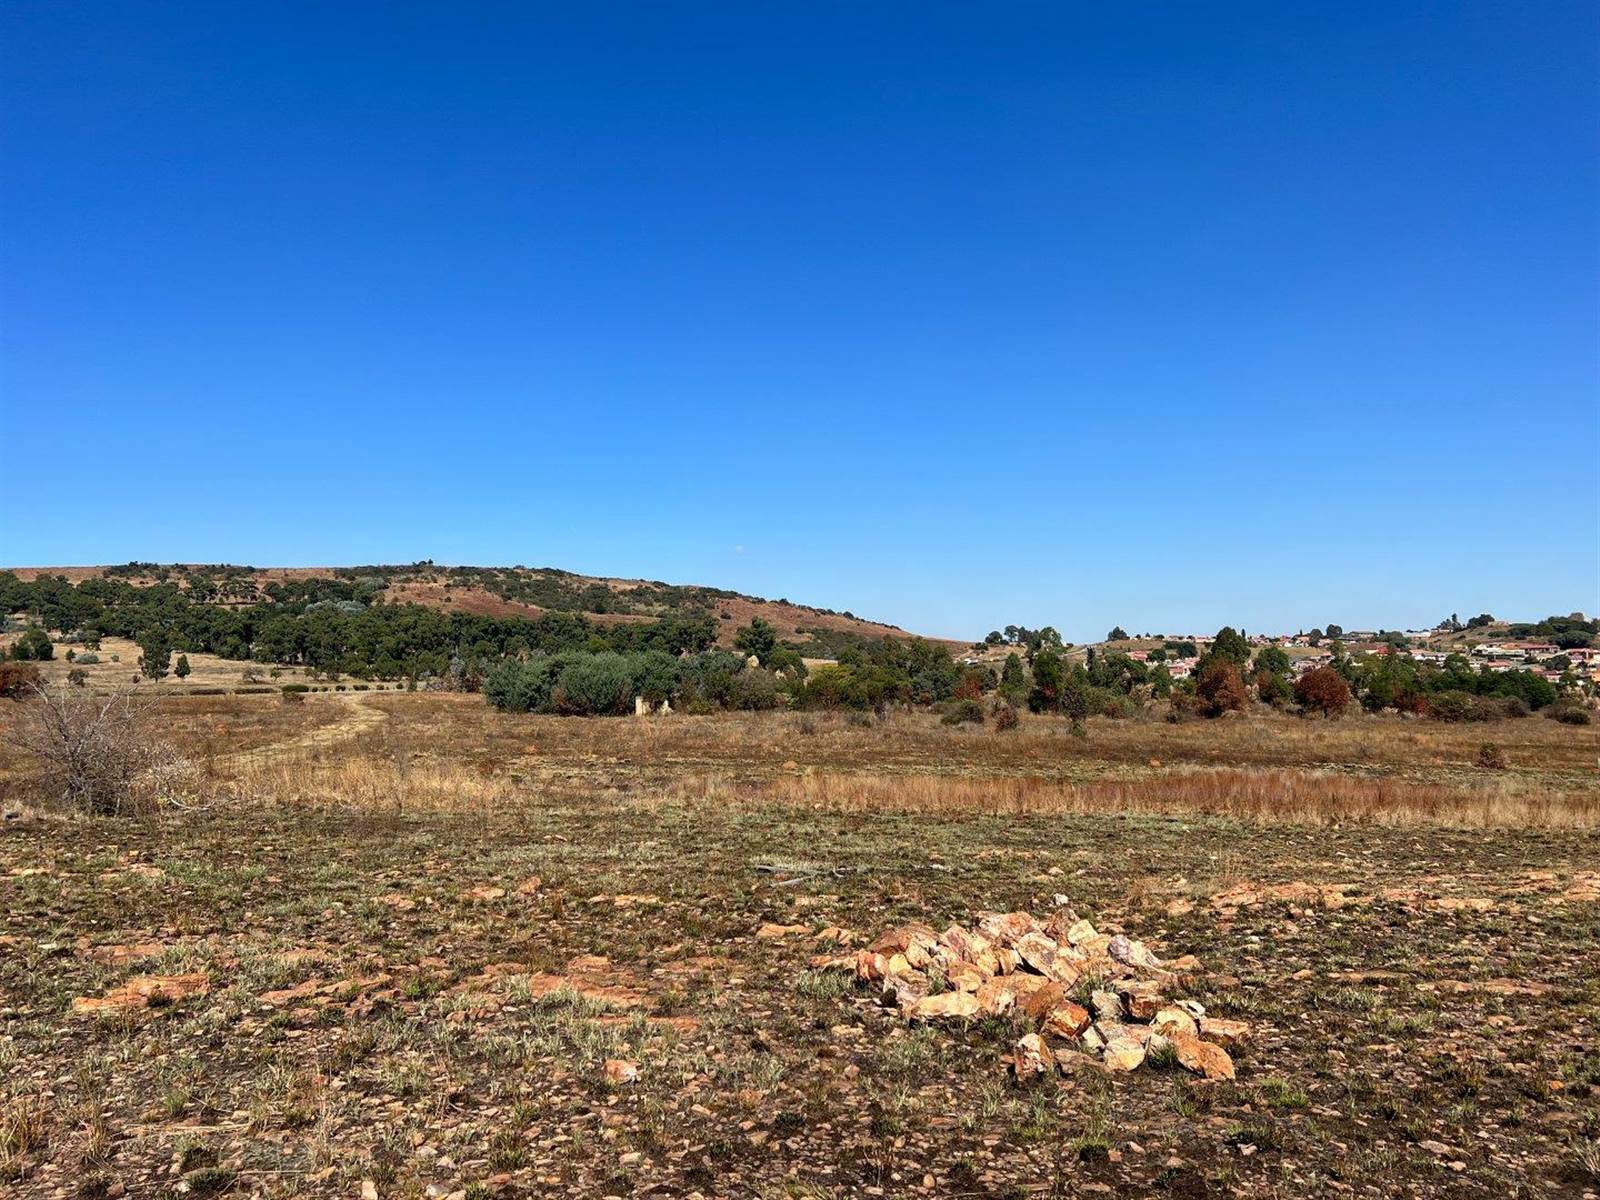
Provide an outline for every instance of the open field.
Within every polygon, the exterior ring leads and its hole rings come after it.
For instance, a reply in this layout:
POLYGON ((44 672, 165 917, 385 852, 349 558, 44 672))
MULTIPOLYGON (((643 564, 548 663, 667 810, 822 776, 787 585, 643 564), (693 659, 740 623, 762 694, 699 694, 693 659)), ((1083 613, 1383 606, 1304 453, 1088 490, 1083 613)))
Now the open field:
MULTIPOLYGON (((154 710, 163 733, 196 762, 208 811, 109 821, 26 814, 0 830, 0 1189, 20 1196, 127 1195, 409 1196, 1579 1196, 1600 1190, 1600 792, 1593 731, 1537 718, 1458 727, 1390 718, 1091 722, 1087 741, 1040 717, 1009 733, 945 727, 924 713, 873 721, 805 714, 591 720, 496 715, 474 696, 327 692, 290 705, 273 696, 163 697, 154 710), (1020 1086, 999 1065, 1023 1018, 911 1026, 848 975, 814 967, 829 928, 871 937, 911 919, 942 929, 986 910, 1049 913, 1060 898, 1103 931, 1144 939, 1165 957, 1196 954, 1202 970, 1181 993, 1251 1027, 1230 1082, 1157 1065, 1114 1076, 1094 1067, 1020 1086), (188 981, 150 1007, 121 1003, 118 988, 151 975, 188 981), (1507 771, 1475 766, 1483 741, 1505 749, 1507 771), (606 1077, 607 1060, 638 1064, 637 1080, 606 1077)), ((0 779, 12 804, 26 797, 26 766, 0 742, 0 779)))
MULTIPOLYGON (((197 652, 187 655, 192 673, 182 680, 170 673, 159 681, 141 679, 138 686, 148 694, 167 697, 223 692, 249 694, 277 693, 283 684, 308 682, 305 669, 288 665, 268 666, 197 652)), ((130 686, 139 674, 140 645, 131 640, 107 635, 96 652, 61 642, 54 647, 54 658, 35 664, 43 681, 52 685, 63 684, 74 669, 84 671, 84 686, 94 691, 109 691, 130 686), (95 662, 67 661, 68 649, 94 656, 95 662)), ((346 679, 341 690, 399 690, 403 685, 390 682, 370 682, 346 679)), ((0 654, 7 650, 21 633, 0 635, 0 654)), ((326 686, 331 690, 341 685, 317 683, 309 686, 326 686)))

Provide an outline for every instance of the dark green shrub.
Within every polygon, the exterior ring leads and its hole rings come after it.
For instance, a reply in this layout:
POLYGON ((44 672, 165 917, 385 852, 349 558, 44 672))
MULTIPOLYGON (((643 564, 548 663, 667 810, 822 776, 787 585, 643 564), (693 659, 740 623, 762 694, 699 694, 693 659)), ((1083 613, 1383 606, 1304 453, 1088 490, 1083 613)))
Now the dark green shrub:
POLYGON ((1565 701, 1546 709, 1546 715, 1561 723, 1574 726, 1586 726, 1592 723, 1591 711, 1585 706, 1575 701, 1565 701))
POLYGON ((952 726, 964 724, 982 724, 985 718, 982 704, 978 699, 963 698, 947 702, 941 719, 943 724, 952 726))
POLYGON ((19 661, 50 661, 53 657, 53 646, 47 632, 36 626, 31 626, 25 630, 11 648, 10 655, 12 659, 19 661))
POLYGON ((624 656, 609 653, 585 656, 572 662, 561 671, 552 694, 552 705, 557 712, 567 715, 619 715, 632 711, 634 674, 631 663, 624 656))
POLYGON ((1475 718, 1476 708, 1474 698, 1466 693, 1458 691, 1444 691, 1431 697, 1429 703, 1429 712, 1434 719, 1445 722, 1456 723, 1468 721, 1475 718))

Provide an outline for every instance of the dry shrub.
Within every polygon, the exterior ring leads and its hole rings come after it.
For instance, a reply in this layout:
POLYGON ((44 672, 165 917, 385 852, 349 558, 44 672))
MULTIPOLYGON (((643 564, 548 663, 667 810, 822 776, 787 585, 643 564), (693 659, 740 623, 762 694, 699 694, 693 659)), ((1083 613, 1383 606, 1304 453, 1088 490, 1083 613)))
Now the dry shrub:
POLYGON ((149 811, 164 800, 181 802, 195 795, 196 771, 169 746, 149 733, 146 708, 129 689, 98 697, 64 687, 53 688, 36 687, 14 736, 17 745, 37 768, 32 782, 45 800, 62 803, 79 812, 96 815, 122 815, 149 811))
POLYGON ((0 661, 0 698, 22 700, 31 696, 40 685, 41 676, 38 668, 33 662, 0 661))
POLYGON ((29 1094, 12 1096, 0 1104, 0 1181, 20 1178, 25 1172, 29 1158, 47 1145, 47 1107, 43 1098, 29 1094))
POLYGON ((1340 673, 1330 666, 1320 666, 1313 669, 1297 680, 1294 686, 1295 697, 1305 710, 1319 712, 1329 718, 1339 718, 1350 704, 1351 692, 1346 681, 1340 673))
POLYGON ((1391 825, 1439 824, 1475 827, 1592 827, 1600 825, 1600 797, 1554 793, 1503 778, 1470 786, 1434 785, 1314 771, 1213 769, 1193 768, 1133 779, 1107 779, 1073 783, 1026 777, 897 776, 823 773, 781 778, 735 793, 746 803, 780 802, 833 811, 901 811, 980 815, 1038 815, 1072 813, 1204 814, 1254 821, 1315 824, 1364 823, 1391 825))

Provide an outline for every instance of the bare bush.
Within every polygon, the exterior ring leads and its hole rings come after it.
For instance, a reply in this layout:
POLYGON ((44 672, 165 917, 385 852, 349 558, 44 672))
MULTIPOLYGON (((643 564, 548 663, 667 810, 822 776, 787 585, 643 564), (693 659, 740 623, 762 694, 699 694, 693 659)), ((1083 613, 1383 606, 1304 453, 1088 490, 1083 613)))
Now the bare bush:
POLYGON ((194 796, 195 772, 191 765, 148 731, 145 707, 130 689, 107 695, 90 695, 74 688, 37 686, 16 732, 16 743, 40 768, 36 783, 47 797, 81 812, 98 815, 123 815, 151 810, 162 800, 183 801, 194 796))

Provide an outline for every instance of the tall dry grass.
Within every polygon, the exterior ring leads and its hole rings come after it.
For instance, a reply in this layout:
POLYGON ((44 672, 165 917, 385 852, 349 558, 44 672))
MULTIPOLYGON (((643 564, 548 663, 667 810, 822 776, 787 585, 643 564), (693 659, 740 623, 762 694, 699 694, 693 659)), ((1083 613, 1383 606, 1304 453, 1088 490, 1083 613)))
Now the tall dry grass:
POLYGON ((1074 783, 1030 777, 897 776, 857 773, 812 773, 783 777, 761 785, 731 786, 710 776, 685 789, 687 797, 747 804, 778 803, 839 812, 876 811, 923 812, 944 815, 1040 815, 1082 813, 1194 814, 1261 822, 1325 825, 1349 823, 1516 828, 1592 828, 1600 825, 1600 798, 1591 793, 1551 793, 1514 778, 1494 777, 1472 785, 1425 784, 1320 771, 1215 769, 1178 768, 1137 778, 1111 778, 1074 783))
MULTIPOLYGON (((1593 793, 1553 792, 1532 781, 1497 774, 1469 784, 1433 784, 1324 771, 1178 767, 1136 776, 1069 782, 1040 777, 810 772, 757 781, 718 772, 685 775, 668 787, 647 789, 633 801, 655 804, 665 800, 747 807, 790 806, 833 812, 903 812, 958 816, 1021 816, 1112 813, 1213 816, 1253 822, 1317 825, 1360 823, 1381 825, 1572 829, 1600 827, 1600 797, 1593 793)), ((341 807, 398 812, 495 812, 552 799, 547 792, 530 790, 499 768, 441 759, 411 765, 385 756, 287 757, 247 766, 225 785, 229 796, 240 801, 295 807, 341 807)), ((583 791, 581 783, 561 788, 563 800, 583 791)))
POLYGON ((510 810, 518 801, 518 791, 513 781, 502 775, 447 761, 411 765, 386 758, 293 756, 249 763, 222 786, 227 797, 238 802, 297 807, 347 807, 394 812, 449 812, 510 810))

